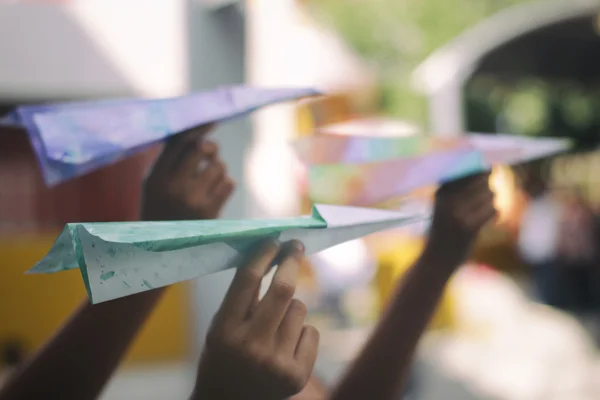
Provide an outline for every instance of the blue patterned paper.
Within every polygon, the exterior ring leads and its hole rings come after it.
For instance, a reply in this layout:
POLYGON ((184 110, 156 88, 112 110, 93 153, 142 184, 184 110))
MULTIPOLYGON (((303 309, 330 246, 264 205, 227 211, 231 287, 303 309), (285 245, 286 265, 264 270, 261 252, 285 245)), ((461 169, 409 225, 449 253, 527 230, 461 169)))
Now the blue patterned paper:
POLYGON ((52 186, 111 164, 175 134, 209 123, 226 120, 247 114, 261 107, 281 102, 320 94, 313 89, 306 88, 286 89, 264 89, 248 87, 241 85, 221 88, 174 98, 149 100, 137 99, 125 99, 27 106, 18 107, 5 122, 12 124, 19 122, 27 131, 47 185, 52 186))

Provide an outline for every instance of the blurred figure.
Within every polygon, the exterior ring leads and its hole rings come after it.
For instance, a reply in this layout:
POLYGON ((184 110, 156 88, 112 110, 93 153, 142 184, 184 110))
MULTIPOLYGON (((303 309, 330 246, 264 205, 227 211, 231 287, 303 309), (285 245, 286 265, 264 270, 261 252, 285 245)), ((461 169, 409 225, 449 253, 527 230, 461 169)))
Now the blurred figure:
POLYGON ((592 210, 575 190, 563 190, 561 195, 555 191, 550 193, 541 177, 532 174, 525 183, 524 188, 530 198, 522 217, 518 243, 521 256, 532 270, 536 293, 542 303, 570 312, 581 313, 600 312, 600 298, 598 294, 599 258, 597 247, 599 243, 598 225, 592 210))
POLYGON ((564 265, 575 268, 587 269, 591 269, 597 257, 596 223, 594 214, 583 198, 577 191, 574 191, 562 201, 562 208, 558 251, 559 257, 564 265))
POLYGON ((557 257, 561 212, 560 205, 554 197, 548 192, 546 184, 543 178, 536 174, 529 174, 524 183, 523 188, 528 197, 527 202, 521 218, 518 240, 518 249, 524 261, 536 271, 546 265, 555 261, 557 257))
POLYGON ((598 226, 594 214, 583 198, 576 192, 564 200, 558 247, 558 256, 559 266, 563 269, 559 275, 560 282, 571 295, 570 302, 565 305, 560 303, 555 306, 586 314, 591 313, 600 315, 600 297, 598 281, 599 260, 597 247, 599 243, 598 226))

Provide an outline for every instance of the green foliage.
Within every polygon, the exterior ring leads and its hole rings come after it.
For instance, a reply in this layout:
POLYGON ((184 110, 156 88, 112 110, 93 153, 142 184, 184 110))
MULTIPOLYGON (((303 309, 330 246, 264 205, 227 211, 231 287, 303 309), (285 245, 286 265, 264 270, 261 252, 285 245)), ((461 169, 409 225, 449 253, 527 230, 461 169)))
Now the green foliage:
POLYGON ((527 2, 532 0, 311 0, 310 6, 316 16, 339 33, 356 52, 378 68, 380 75, 382 92, 381 111, 389 115, 423 122, 426 115, 425 101, 409 90, 409 77, 414 68, 436 49, 445 44, 467 29, 488 17, 508 7, 527 2))
POLYGON ((600 129, 600 113, 595 112, 600 106, 600 87, 596 85, 585 85, 578 83, 576 79, 548 82, 533 78, 523 78, 509 83, 487 76, 480 75, 469 82, 464 93, 468 111, 466 124, 467 130, 481 132, 493 132, 497 130, 518 135, 570 137, 574 140, 578 148, 588 149, 598 145, 598 133, 600 129))

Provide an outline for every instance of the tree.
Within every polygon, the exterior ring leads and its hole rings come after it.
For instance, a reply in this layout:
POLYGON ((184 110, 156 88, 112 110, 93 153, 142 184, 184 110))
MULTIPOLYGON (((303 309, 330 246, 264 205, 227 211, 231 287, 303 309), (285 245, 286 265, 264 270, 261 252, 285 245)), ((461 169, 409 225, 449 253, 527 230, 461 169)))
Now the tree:
POLYGON ((414 68, 436 49, 484 19, 511 6, 525 3, 532 0, 340 0, 312 0, 308 3, 315 16, 338 32, 357 53, 372 64, 379 71, 381 90, 381 111, 388 115, 410 119, 419 122, 425 121, 426 113, 425 100, 411 91, 409 87, 409 77, 414 68))

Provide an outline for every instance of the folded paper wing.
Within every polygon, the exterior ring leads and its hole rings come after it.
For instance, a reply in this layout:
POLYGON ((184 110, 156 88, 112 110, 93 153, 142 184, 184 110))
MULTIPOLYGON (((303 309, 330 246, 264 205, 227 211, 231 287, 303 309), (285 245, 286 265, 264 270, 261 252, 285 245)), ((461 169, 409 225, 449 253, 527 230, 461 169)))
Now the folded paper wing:
POLYGON ((347 136, 332 134, 317 134, 312 136, 305 137, 295 140, 292 145, 300 161, 307 165, 334 164, 355 164, 389 160, 404 157, 412 157, 425 154, 449 150, 473 148, 468 138, 464 136, 447 138, 441 137, 426 137, 418 135, 395 137, 347 136))
POLYGON ((277 220, 144 222, 94 223, 68 224, 44 259, 35 265, 28 273, 52 273, 79 267, 91 302, 97 303, 195 278, 215 272, 238 267, 253 253, 260 242, 268 238, 284 241, 295 239, 303 242, 309 254, 376 232, 423 220, 427 215, 410 215, 381 210, 339 206, 315 205, 311 216, 277 220))
POLYGON ((300 158, 308 167, 308 189, 311 200, 322 203, 369 206, 397 196, 404 195, 418 188, 434 185, 490 170, 495 164, 514 165, 554 155, 568 150, 572 143, 566 139, 544 138, 528 138, 506 135, 469 134, 451 141, 434 138, 362 138, 327 135, 316 136, 312 142, 307 140, 294 144, 300 158), (322 150, 316 150, 317 142, 322 150))
POLYGON ((51 186, 110 164, 175 134, 209 123, 226 120, 249 113, 263 106, 320 94, 315 90, 306 88, 286 89, 263 89, 244 86, 232 86, 175 98, 147 100, 139 99, 126 99, 46 105, 20 106, 2 122, 9 125, 20 124, 27 130, 47 185, 51 186))

